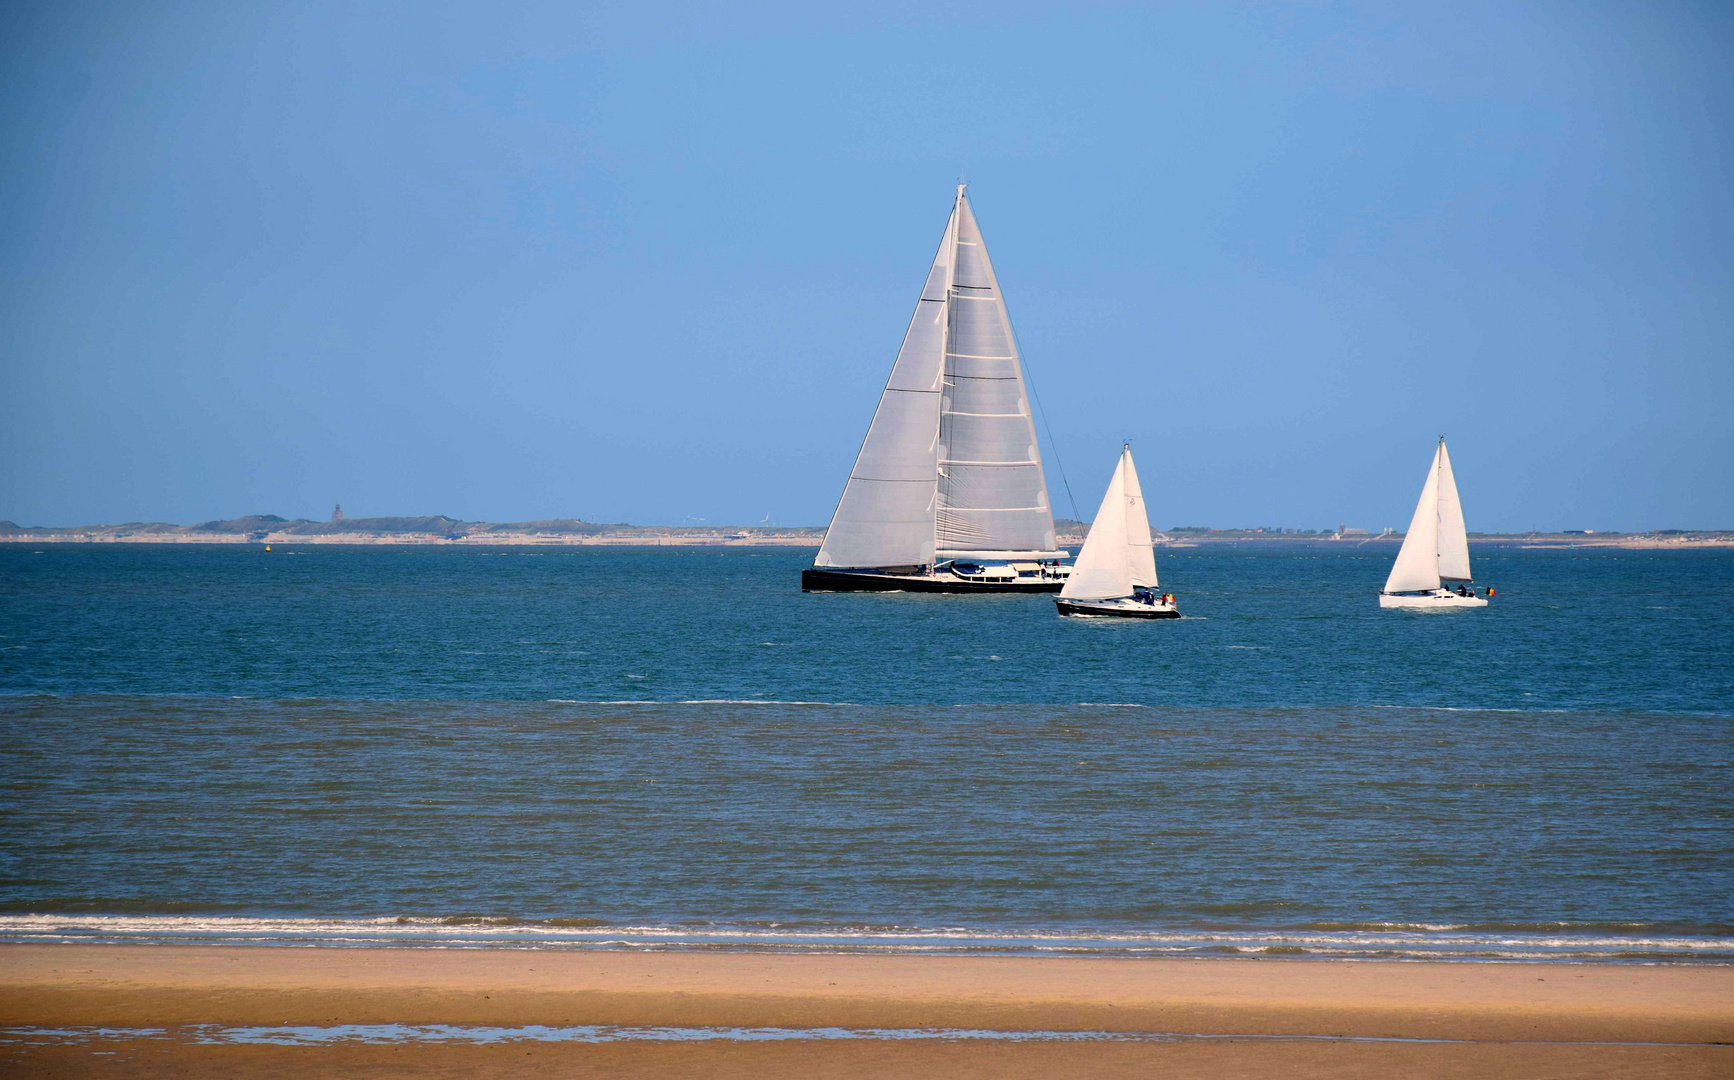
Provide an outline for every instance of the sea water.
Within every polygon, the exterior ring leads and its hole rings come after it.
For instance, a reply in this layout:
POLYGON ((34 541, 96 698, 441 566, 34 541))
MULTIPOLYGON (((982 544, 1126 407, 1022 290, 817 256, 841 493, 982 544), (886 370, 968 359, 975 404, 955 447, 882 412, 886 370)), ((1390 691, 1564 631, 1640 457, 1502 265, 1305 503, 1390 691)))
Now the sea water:
POLYGON ((1158 564, 1187 618, 1166 623, 1058 619, 1050 598, 800 593, 805 549, 0 546, 0 938, 476 946, 1734 961, 1734 556, 1686 552, 1476 548, 1477 578, 1499 590, 1488 610, 1438 613, 1379 610, 1389 544, 1164 548, 1158 564))

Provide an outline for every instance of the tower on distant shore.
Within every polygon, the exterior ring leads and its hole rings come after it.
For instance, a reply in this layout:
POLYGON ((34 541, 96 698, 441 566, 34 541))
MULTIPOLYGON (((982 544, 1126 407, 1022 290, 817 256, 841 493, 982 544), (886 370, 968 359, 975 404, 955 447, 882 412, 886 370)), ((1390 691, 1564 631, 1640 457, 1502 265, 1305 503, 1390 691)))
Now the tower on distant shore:
POLYGON ((344 520, 344 515, 341 504, 335 504, 331 517, 331 522, 338 522, 344 520))

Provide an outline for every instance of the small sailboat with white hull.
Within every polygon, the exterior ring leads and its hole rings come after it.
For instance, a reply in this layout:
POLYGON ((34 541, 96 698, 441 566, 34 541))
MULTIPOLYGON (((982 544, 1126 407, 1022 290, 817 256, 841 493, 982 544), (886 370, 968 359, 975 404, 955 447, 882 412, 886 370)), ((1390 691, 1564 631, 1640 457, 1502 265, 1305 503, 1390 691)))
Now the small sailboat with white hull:
POLYGON ((1003 299, 964 188, 960 185, 937 253, 898 356, 815 562, 802 576, 803 591, 1054 592, 1070 572, 1057 545, 1040 455, 1019 357, 1003 299))
POLYGON ((1472 580, 1464 518, 1445 439, 1441 436, 1413 517, 1396 560, 1379 598, 1381 608, 1445 609, 1486 607, 1489 602, 1469 587, 1472 580), (1456 590, 1445 587, 1446 583, 1456 583, 1456 590))
POLYGON ((1070 576, 1054 601, 1061 616, 1125 617, 1152 619, 1181 617, 1172 595, 1160 594, 1145 503, 1128 442, 1124 446, 1117 466, 1070 576))

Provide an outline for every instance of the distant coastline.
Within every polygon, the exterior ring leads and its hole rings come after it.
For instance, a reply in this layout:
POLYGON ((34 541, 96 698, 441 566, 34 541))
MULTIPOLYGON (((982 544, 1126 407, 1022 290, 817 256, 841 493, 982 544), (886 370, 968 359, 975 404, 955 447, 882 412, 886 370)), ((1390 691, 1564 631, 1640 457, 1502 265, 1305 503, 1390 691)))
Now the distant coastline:
MULTIPOLYGON (((321 522, 265 514, 188 525, 141 523, 68 527, 23 526, 0 520, 0 543, 294 544, 512 546, 767 546, 818 547, 827 531, 821 526, 640 526, 561 519, 509 523, 469 522, 443 516, 352 518, 321 522)), ((1685 548, 1734 548, 1734 530, 1668 530, 1639 533, 1557 533, 1469 534, 1471 544, 1548 548, 1595 548, 1674 550, 1685 548)), ((1334 547, 1396 544, 1403 534, 1370 535, 1356 530, 1339 533, 1314 533, 1264 529, 1177 528, 1161 535, 1157 543, 1166 549, 1225 544, 1320 544, 1334 547)), ((1081 523, 1057 518, 1058 544, 1071 547, 1081 545, 1088 528, 1081 523)))
MULTIPOLYGON (((1641 533, 1577 533, 1573 532, 1468 533, 1468 543, 1478 546, 1566 549, 1669 550, 1719 548, 1734 548, 1734 530, 1670 530, 1641 533)), ((1332 547, 1376 546, 1394 550, 1405 536, 1396 532, 1375 535, 1297 534, 1250 530, 1211 530, 1207 533, 1175 532, 1156 542, 1160 548, 1174 548, 1227 544, 1313 544, 1332 547)))
POLYGON ((66 543, 277 544, 420 545, 436 544, 482 546, 507 545, 754 545, 818 546, 826 529, 820 527, 633 526, 560 519, 509 523, 469 522, 443 516, 352 518, 321 522, 262 514, 184 526, 166 523, 134 523, 63 528, 22 526, 0 520, 0 542, 66 543))

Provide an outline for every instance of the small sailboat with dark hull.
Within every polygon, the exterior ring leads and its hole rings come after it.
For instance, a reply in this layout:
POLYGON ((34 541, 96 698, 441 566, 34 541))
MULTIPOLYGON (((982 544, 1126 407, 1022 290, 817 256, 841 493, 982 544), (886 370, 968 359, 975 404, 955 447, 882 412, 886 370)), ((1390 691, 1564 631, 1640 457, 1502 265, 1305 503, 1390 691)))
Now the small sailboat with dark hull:
POLYGON ((1445 439, 1441 436, 1413 518, 1379 599, 1380 607, 1442 610, 1487 607, 1488 601, 1473 590, 1465 522, 1445 439), (1456 590, 1445 587, 1449 583, 1458 585, 1456 590))
POLYGON ((1160 619, 1181 617, 1172 595, 1160 593, 1146 506, 1128 442, 1124 447, 1115 471, 1071 574, 1055 600, 1059 614, 1067 616, 1160 619))
POLYGON ((804 591, 1055 592, 1065 583, 1068 553, 1057 548, 1044 474, 1018 352, 1001 292, 964 188, 960 185, 937 253, 902 346, 815 562, 801 577, 804 591))

